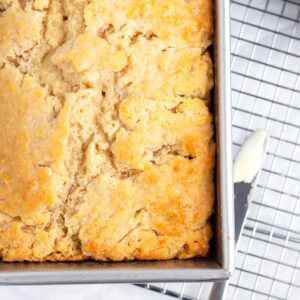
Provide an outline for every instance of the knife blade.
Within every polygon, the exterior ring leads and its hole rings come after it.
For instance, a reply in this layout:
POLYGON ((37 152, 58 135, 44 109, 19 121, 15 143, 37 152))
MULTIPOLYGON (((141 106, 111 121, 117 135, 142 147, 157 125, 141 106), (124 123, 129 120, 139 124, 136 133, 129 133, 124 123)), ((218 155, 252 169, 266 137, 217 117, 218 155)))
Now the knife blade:
MULTIPOLYGON (((234 191, 234 200, 235 222, 235 243, 237 245, 244 226, 248 211, 250 197, 251 191, 261 167, 267 145, 268 135, 267 131, 263 129, 259 129, 252 134, 242 146, 235 160, 233 169, 234 191)), ((229 282, 229 280, 222 282, 213 282, 209 296, 209 300, 222 300, 226 292, 229 282)))
POLYGON ((235 243, 237 244, 241 233, 243 228, 243 224, 247 214, 249 205, 248 197, 252 188, 252 187, 251 183, 239 182, 238 183, 234 183, 234 195, 235 199, 234 203, 235 219, 235 243))

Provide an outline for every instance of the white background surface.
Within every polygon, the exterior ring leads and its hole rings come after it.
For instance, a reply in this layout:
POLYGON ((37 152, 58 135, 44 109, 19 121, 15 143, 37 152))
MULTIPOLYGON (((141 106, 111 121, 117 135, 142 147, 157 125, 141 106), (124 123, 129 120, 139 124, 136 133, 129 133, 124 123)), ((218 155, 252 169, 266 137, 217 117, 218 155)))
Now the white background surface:
POLYGON ((175 299, 170 297, 128 284, 100 285, 93 284, 91 285, 68 285, 36 286, 4 286, 0 287, 0 300, 76 300, 142 300, 170 300, 175 299))

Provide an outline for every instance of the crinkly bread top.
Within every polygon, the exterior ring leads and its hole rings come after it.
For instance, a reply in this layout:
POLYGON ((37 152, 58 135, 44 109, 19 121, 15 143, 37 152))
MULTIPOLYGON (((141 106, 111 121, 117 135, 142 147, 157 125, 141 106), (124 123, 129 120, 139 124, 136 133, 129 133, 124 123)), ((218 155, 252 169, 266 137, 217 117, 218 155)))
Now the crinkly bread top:
POLYGON ((0 256, 6 261, 82 260, 86 259, 109 260, 156 259, 185 258, 208 255, 212 228, 209 219, 213 211, 214 193, 213 175, 215 147, 213 140, 213 118, 209 110, 210 92, 213 85, 213 69, 208 47, 212 41, 212 3, 207 0, 98 0, 35 0, 28 1, 0 0, 0 256))

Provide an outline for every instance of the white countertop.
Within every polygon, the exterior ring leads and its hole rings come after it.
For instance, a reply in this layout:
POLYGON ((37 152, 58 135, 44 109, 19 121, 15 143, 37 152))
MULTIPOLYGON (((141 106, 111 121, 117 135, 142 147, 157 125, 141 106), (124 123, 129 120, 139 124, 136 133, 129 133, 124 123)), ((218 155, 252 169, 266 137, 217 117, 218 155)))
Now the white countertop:
POLYGON ((128 284, 116 284, 112 285, 104 284, 93 284, 89 285, 68 285, 36 286, 0 286, 0 300, 65 300, 69 299, 76 300, 114 300, 118 299, 125 300, 164 300, 173 299, 173 298, 154 292, 128 284))

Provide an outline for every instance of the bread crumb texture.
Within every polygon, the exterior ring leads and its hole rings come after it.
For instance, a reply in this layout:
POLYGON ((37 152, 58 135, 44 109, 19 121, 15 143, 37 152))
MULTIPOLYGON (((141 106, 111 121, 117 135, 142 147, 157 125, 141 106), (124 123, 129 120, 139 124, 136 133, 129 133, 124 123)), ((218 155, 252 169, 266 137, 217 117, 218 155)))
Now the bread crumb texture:
POLYGON ((0 255, 4 261, 65 261, 93 259, 100 260, 169 259, 208 255, 212 229, 209 219, 213 211, 214 193, 213 177, 215 146, 213 140, 212 116, 209 111, 210 91, 213 85, 212 62, 207 49, 212 42, 213 25, 211 0, 18 0, 0 0, 0 255))

